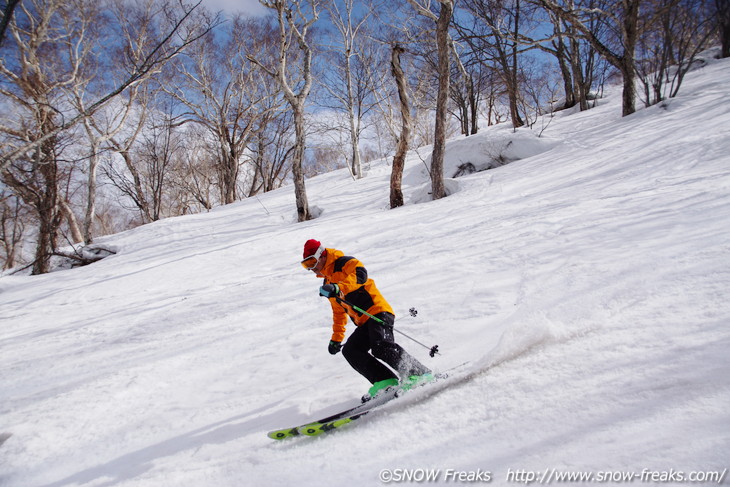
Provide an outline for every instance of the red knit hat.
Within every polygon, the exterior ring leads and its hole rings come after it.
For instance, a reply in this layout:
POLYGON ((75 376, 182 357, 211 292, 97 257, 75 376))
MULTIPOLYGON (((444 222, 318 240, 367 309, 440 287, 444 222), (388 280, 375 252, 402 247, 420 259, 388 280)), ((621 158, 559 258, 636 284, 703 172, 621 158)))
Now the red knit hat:
POLYGON ((307 258, 314 255, 321 246, 321 242, 314 239, 310 239, 305 243, 303 253, 303 259, 307 258))

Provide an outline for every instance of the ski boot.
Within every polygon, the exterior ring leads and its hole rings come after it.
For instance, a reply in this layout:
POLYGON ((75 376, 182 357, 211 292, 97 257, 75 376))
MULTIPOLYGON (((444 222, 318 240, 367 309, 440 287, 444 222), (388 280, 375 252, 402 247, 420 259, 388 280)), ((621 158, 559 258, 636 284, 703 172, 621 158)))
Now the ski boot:
POLYGON ((362 396, 361 401, 364 403, 374 398, 380 394, 384 393, 394 387, 398 387, 398 381, 395 377, 390 379, 388 379, 374 383, 370 389, 369 389, 368 393, 362 396))
POLYGON ((404 391, 408 391, 432 381, 435 380, 435 376, 429 372, 421 375, 412 375, 402 381, 400 388, 404 391))

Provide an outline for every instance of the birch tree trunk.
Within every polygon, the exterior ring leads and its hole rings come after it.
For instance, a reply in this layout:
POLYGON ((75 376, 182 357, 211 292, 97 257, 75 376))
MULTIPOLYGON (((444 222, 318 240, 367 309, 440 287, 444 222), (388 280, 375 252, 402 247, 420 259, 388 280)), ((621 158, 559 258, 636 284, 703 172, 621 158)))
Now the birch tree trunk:
POLYGON ((311 219, 311 215, 309 211, 302 163, 304 158, 304 153, 306 146, 306 137, 303 106, 296 105, 293 112, 296 138, 294 150, 292 155, 294 162, 292 169, 292 173, 295 187, 295 199, 298 217, 298 221, 301 222, 311 219))
POLYGON ((263 6, 276 11, 280 37, 278 62, 275 68, 268 67, 261 61, 249 56, 249 59, 258 65, 279 82, 285 98, 290 105, 294 119, 296 139, 292 163, 292 172, 294 179, 295 198, 298 218, 299 222, 310 220, 312 216, 309 209, 303 170, 304 154, 306 147, 306 133, 304 123, 304 111, 306 99, 311 90, 313 80, 311 70, 312 57, 313 53, 308 38, 309 29, 318 18, 318 2, 314 0, 309 1, 311 17, 307 18, 302 8, 304 2, 299 0, 293 1, 289 7, 289 2, 282 0, 259 0, 263 6), (301 66, 301 86, 298 93, 294 92, 291 86, 287 67, 290 45, 295 42, 302 55, 301 66))
POLYGON ((418 0, 408 0, 418 13, 436 22, 436 40, 438 56, 438 90, 436 104, 434 139, 431 167, 432 191, 432 199, 436 200, 446 196, 443 178, 443 163, 445 150, 446 128, 448 114, 447 105, 449 96, 450 80, 450 60, 451 42, 448 30, 454 10, 454 0, 438 0, 441 8, 437 17, 430 9, 430 2, 426 5, 421 4, 418 0))
POLYGON ((97 177, 97 172, 99 161, 99 148, 97 142, 92 140, 91 149, 92 152, 89 159, 89 169, 87 184, 87 204, 83 227, 83 240, 86 245, 92 243, 93 239, 92 228, 94 219, 96 212, 96 199, 97 177))
POLYGON ((400 63, 400 55, 405 51, 401 46, 395 45, 392 50, 391 61, 392 73, 396 81, 400 102, 401 124, 401 131, 393 161, 390 186, 390 208, 403 207, 404 201, 401 186, 406 154, 408 150, 410 138, 412 122, 411 112, 405 76, 400 63))
POLYGON ((448 114, 447 107, 450 83, 450 52, 448 28, 453 14, 454 5, 452 0, 439 0, 441 4, 439 16, 436 25, 436 35, 438 55, 438 90, 436 104, 435 137, 432 156, 431 170, 432 186, 432 198, 436 200, 446 196, 443 173, 443 164, 445 151, 446 127, 448 114))

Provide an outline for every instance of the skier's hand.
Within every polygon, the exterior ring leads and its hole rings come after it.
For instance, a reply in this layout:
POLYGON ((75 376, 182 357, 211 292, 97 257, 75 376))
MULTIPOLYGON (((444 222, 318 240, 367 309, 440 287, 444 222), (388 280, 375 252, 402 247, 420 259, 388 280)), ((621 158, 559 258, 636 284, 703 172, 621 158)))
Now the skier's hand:
POLYGON ((329 343, 328 350, 331 355, 334 355, 341 351, 342 346, 341 342, 332 341, 332 339, 329 343))
POLYGON ((339 288, 337 284, 327 284, 319 288, 320 297, 321 296, 329 298, 333 298, 339 296, 339 288))

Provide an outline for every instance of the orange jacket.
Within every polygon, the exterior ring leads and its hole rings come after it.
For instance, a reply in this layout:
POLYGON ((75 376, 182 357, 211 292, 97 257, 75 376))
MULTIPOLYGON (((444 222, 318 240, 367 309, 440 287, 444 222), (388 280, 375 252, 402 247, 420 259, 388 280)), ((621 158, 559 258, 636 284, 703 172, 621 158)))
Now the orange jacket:
MULTIPOLYGON (((353 257, 345 256, 343 252, 335 249, 327 248, 327 256, 326 261, 319 275, 324 278, 324 284, 338 284, 343 299, 373 315, 383 312, 393 313, 392 308, 380 293, 372 279, 368 278, 367 271, 361 262, 353 257)), ((333 332, 331 340, 341 343, 344 339, 347 320, 347 315, 358 327, 370 318, 348 306, 339 302, 334 298, 329 298, 333 313, 333 332)))

